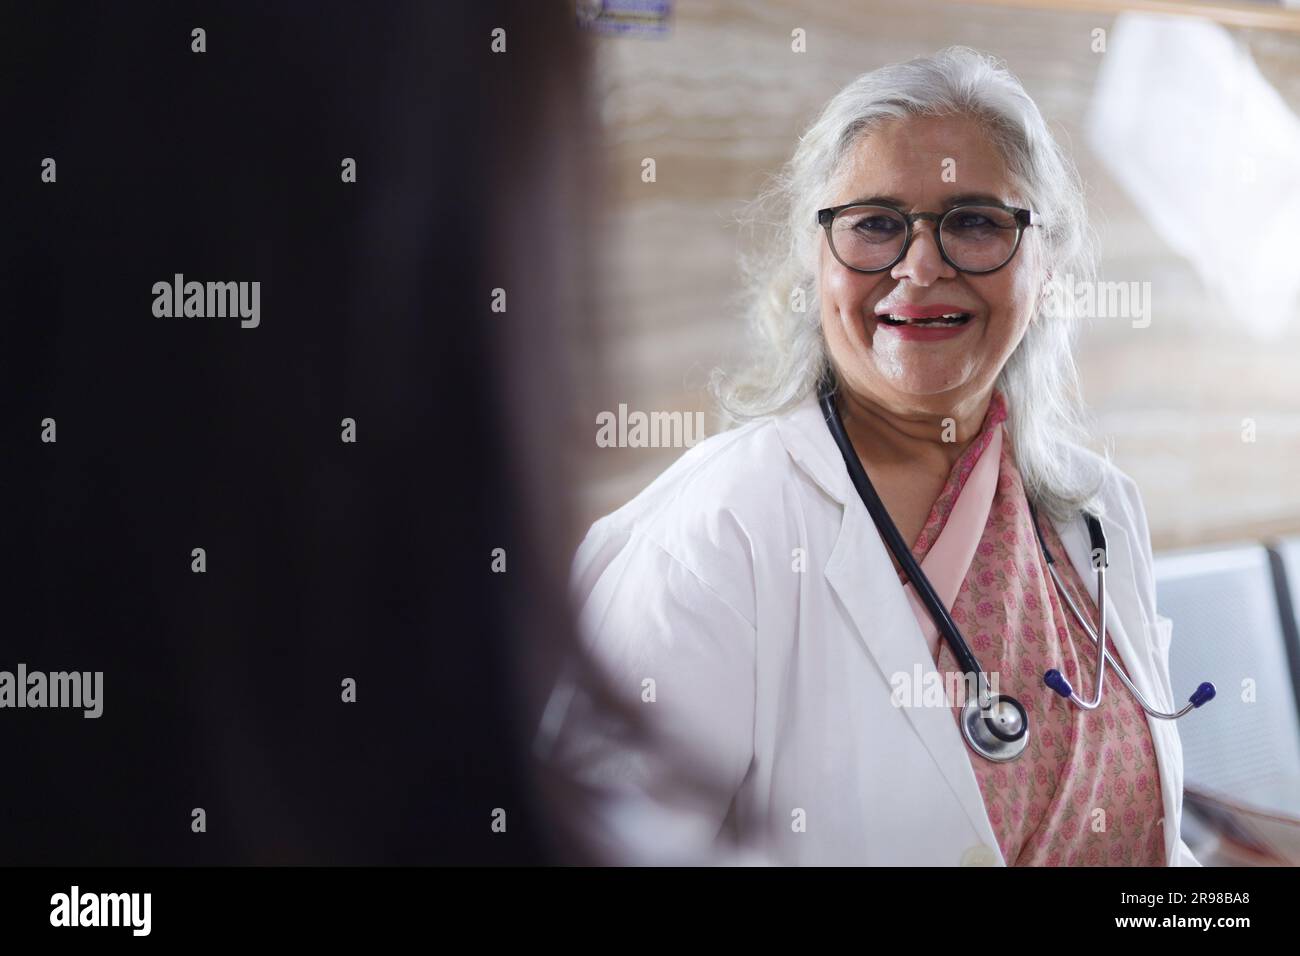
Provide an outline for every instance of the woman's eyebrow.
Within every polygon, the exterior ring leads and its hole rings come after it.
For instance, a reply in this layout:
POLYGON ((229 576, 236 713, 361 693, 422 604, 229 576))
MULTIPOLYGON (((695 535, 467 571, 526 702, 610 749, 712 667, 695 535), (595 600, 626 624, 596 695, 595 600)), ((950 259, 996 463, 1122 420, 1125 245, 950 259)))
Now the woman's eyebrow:
POLYGON ((905 208, 908 204, 900 198, 886 195, 876 195, 852 200, 847 204, 852 205, 879 205, 892 206, 900 208, 905 208))
MULTIPOLYGON (((946 208, 967 204, 978 204, 1009 205, 1000 197, 986 193, 969 193, 947 197, 942 201, 942 205, 946 208)), ((849 204, 854 205, 877 205, 892 206, 901 209, 910 208, 910 204, 897 197, 888 195, 876 195, 852 200, 849 204)))
POLYGON ((948 197, 943 201, 948 208, 959 205, 970 204, 1010 205, 1001 197, 985 193, 973 193, 948 197))

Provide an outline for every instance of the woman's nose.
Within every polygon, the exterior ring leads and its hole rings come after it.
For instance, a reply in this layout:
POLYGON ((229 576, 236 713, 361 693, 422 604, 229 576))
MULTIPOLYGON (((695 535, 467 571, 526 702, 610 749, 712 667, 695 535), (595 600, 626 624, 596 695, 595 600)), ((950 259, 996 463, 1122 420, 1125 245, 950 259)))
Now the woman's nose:
POLYGON ((957 274, 955 269, 944 260, 938 248, 936 231, 934 225, 928 222, 920 222, 914 228, 910 245, 904 256, 891 270, 891 277, 897 280, 905 278, 920 286, 928 286, 939 278, 955 278, 957 274))

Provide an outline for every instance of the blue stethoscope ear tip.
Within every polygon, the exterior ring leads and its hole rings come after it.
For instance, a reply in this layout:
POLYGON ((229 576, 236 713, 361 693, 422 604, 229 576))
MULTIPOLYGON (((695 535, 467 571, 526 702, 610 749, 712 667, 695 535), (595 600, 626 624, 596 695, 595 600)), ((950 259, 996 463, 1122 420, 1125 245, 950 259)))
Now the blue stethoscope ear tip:
POLYGON ((1072 689, 1069 683, 1060 672, 1059 670, 1053 669, 1046 671, 1043 679, 1045 684, 1063 698, 1069 698, 1072 693, 1072 689))
POLYGON ((1214 698, 1216 694, 1216 689, 1213 683, 1209 682, 1204 682, 1196 690, 1189 700, 1192 705, 1197 708, 1208 702, 1214 698))

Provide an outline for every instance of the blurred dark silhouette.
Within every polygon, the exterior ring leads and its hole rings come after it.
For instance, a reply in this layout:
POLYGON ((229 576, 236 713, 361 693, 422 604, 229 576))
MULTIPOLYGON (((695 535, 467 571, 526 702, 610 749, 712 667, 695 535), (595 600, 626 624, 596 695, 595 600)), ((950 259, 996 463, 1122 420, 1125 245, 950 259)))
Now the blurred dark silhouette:
POLYGON ((542 800, 577 815, 579 794, 530 772, 528 744, 547 691, 577 642, 563 595, 573 531, 566 505, 575 349, 594 348, 586 233, 591 129, 585 84, 587 52, 566 5, 513 2, 195 6, 182 3, 9 5, 3 30, 5 223, 3 356, 6 501, 0 669, 104 671, 103 717, 58 710, 0 710, 5 779, 0 804, 0 862, 25 864, 390 863, 506 864, 585 861, 578 834, 542 800), (236 318, 154 317, 152 286, 179 273, 197 281, 260 281, 261 326, 245 330, 236 318), (39 181, 44 157, 57 159, 57 183, 39 181), (43 418, 57 420, 57 444, 40 442, 43 418), (340 182, 343 158, 357 160, 357 183, 340 182), (192 549, 206 549, 207 573, 191 572, 192 549), (192 809, 205 809, 207 833, 191 833, 192 809), (342 419, 356 419, 357 442, 341 442, 342 419), (207 53, 191 52, 193 28, 206 30, 207 53), (356 679, 357 703, 341 702, 343 679, 356 679), (507 53, 490 51, 495 27, 506 30, 507 53), (491 311, 493 289, 507 290, 507 312, 491 311), (495 548, 506 550, 507 573, 492 572, 495 548), (506 811, 506 833, 492 832, 494 809, 506 811))

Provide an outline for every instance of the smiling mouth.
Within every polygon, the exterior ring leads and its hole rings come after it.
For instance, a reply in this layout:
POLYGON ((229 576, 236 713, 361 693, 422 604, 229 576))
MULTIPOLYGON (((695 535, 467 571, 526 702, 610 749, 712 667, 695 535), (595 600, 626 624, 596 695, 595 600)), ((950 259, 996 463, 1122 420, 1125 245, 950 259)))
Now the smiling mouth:
POLYGON ((885 324, 893 326, 912 325, 930 327, 957 327, 965 324, 973 318, 973 314, 966 312, 954 312, 935 317, 919 318, 895 315, 886 313, 876 315, 877 319, 885 324))

